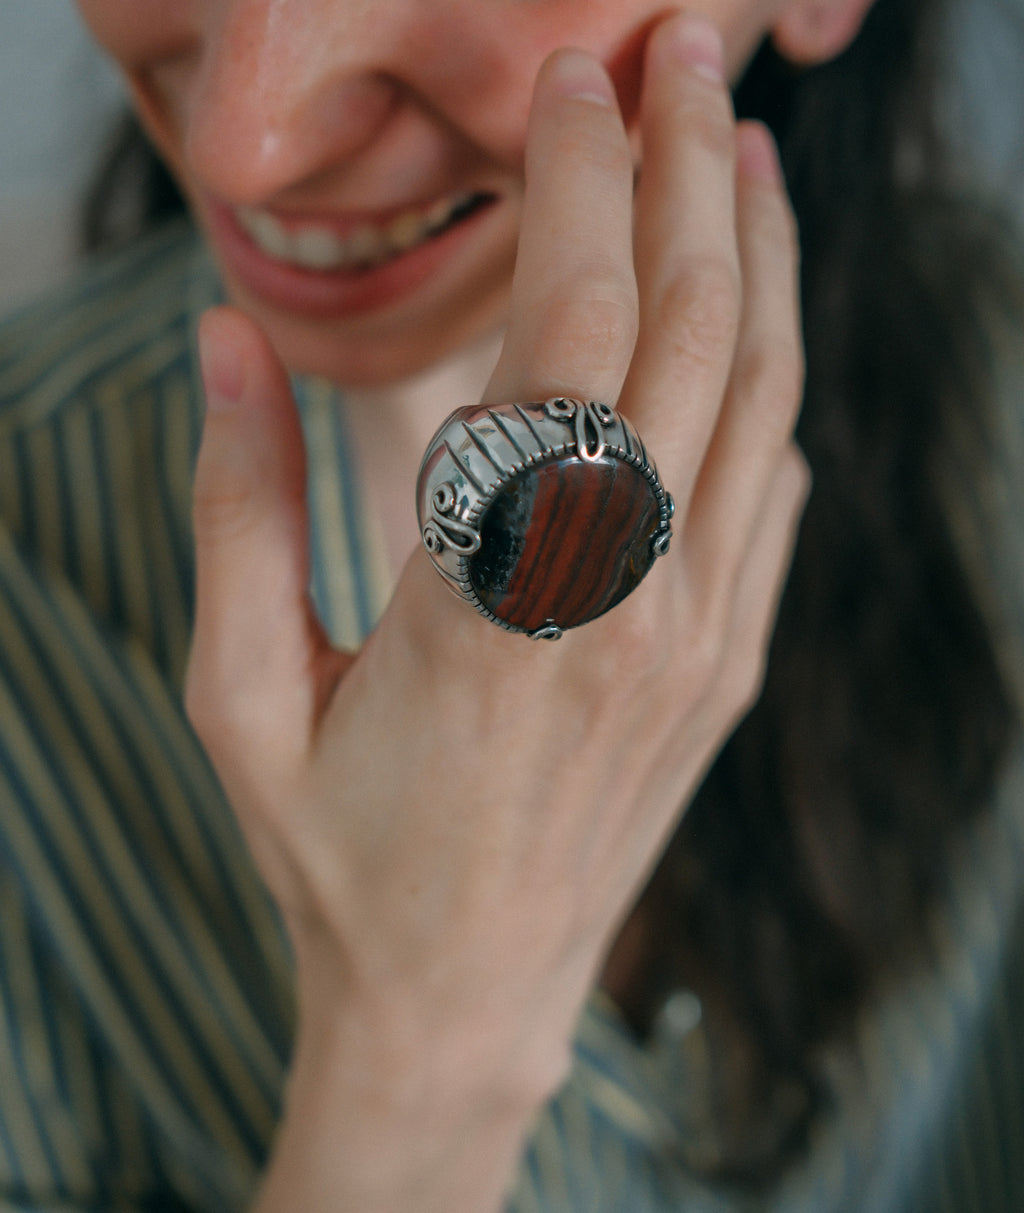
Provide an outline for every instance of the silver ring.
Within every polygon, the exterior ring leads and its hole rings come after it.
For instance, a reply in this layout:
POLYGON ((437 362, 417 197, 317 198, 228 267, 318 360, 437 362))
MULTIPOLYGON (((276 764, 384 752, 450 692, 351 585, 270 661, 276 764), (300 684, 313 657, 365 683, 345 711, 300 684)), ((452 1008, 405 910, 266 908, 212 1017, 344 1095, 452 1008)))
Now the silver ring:
POLYGON ((634 426, 607 404, 568 397, 553 397, 543 402, 460 408, 447 419, 427 447, 417 479, 417 509, 422 540, 440 574, 453 591, 499 627, 550 640, 605 613, 632 592, 669 545, 674 507, 634 426))

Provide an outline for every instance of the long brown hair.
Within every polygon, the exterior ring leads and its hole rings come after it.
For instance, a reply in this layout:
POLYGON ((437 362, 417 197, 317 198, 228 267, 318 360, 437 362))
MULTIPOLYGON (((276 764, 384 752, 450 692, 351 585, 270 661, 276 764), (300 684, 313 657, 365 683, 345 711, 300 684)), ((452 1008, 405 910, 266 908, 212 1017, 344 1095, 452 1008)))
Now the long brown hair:
POLYGON ((978 594, 964 567, 939 472, 955 434, 986 432, 996 400, 987 317, 1021 308, 1020 279, 1007 269, 1007 231, 982 209, 958 195, 936 127, 940 5, 933 0, 879 0, 854 46, 836 62, 798 74, 765 47, 736 93, 737 111, 766 121, 777 135, 800 227, 808 377, 798 437, 815 477, 759 703, 723 751, 668 849, 640 905, 651 945, 630 1017, 643 1033, 667 988, 681 983, 700 994, 719 1075, 720 1137, 711 1169, 749 1181, 770 1174, 801 1141, 828 1093, 813 1066, 817 1046, 846 1028, 881 974, 913 945, 960 823, 990 802, 1017 720, 978 594))

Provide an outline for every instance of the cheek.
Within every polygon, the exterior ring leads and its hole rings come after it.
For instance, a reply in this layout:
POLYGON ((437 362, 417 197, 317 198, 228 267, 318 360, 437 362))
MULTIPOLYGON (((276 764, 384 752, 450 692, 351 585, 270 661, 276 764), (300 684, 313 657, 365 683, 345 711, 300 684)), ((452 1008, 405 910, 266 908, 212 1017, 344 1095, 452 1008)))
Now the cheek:
POLYGON ((181 128, 185 80, 201 41, 186 15, 188 5, 156 0, 78 0, 79 10, 93 37, 121 69, 139 115, 161 152, 175 169, 180 169, 180 151, 174 131, 181 128))
POLYGON ((126 70, 179 53, 192 37, 192 31, 185 11, 189 5, 165 0, 77 0, 78 9, 96 41, 126 70))
POLYGON ((603 62, 613 76, 626 119, 632 115, 638 97, 644 41, 659 10, 648 3, 631 3, 627 0, 527 0, 468 0, 422 16, 414 34, 418 52, 415 88, 446 116, 452 124, 468 132, 483 146, 510 163, 520 163, 535 79, 544 60, 558 48, 575 47, 589 51, 603 62), (463 49, 456 59, 450 51, 453 45, 463 49))

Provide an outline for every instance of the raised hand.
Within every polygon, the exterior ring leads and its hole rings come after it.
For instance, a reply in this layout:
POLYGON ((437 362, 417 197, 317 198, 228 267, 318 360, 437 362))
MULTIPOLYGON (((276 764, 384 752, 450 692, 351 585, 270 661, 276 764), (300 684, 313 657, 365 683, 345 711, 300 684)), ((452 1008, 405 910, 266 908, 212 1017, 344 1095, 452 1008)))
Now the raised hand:
POLYGON ((639 126, 643 162, 636 188, 630 143, 606 72, 583 52, 561 51, 545 64, 537 84, 527 148, 527 197, 507 337, 486 398, 495 403, 567 394, 611 402, 637 425, 677 506, 672 549, 624 604, 552 645, 501 632, 450 595, 421 551, 409 561, 388 611, 356 659, 332 651, 308 605, 302 444, 284 373, 263 338, 238 312, 218 311, 205 318, 203 340, 210 409, 196 479, 198 606, 187 704, 283 915, 296 951, 300 1025, 287 1111, 260 1207, 478 1209, 495 1207, 533 1111, 565 1077, 574 1022, 639 888, 707 766, 755 694, 809 476, 791 437, 802 384, 793 228, 767 133, 735 124, 711 27, 671 17, 649 36, 639 126))

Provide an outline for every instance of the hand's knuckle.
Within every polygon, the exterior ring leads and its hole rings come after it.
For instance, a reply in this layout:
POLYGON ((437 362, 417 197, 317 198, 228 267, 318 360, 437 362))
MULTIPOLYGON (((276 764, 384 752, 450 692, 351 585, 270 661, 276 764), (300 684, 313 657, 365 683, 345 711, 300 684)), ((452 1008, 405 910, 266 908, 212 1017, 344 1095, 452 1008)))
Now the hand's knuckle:
POLYGON ((620 376, 631 355, 636 340, 638 323, 635 298, 627 287, 611 278, 607 271, 580 269, 573 279, 560 284, 537 314, 534 347, 536 365, 558 371, 564 368, 570 375, 575 368, 583 368, 600 378, 603 372, 614 371, 620 376))
POLYGON ((220 485, 196 484, 193 496, 193 517, 198 542, 208 535, 229 536, 244 530, 251 518, 252 492, 248 483, 233 483, 229 481, 220 485))
POLYGON ((733 156, 735 149, 735 129, 732 114, 715 90, 712 104, 702 103, 689 106, 684 117, 687 136, 695 145, 717 158, 728 159, 733 156))
POLYGON ((641 609, 628 613, 619 632, 617 651, 618 667, 635 683, 642 683, 660 675, 665 666, 665 638, 657 612, 650 609, 641 609))
POLYGON ((734 366, 732 381, 733 391, 738 392, 754 406, 754 416, 759 419, 768 438, 788 433, 792 428, 803 393, 804 369, 802 354, 798 344, 768 338, 743 351, 738 357, 734 366))
POLYGON ((795 214, 784 192, 772 189, 757 191, 755 204, 748 209, 748 218, 753 238, 776 256, 783 259, 795 270, 798 263, 800 250, 798 224, 795 214))
POLYGON ((737 270, 723 258, 709 256, 702 258, 691 258, 668 281, 657 302, 656 320, 659 334, 668 342, 677 357, 689 363, 714 364, 731 351, 737 329, 740 308, 741 290, 737 270))
POLYGON ((634 169, 630 148, 620 129, 605 121, 593 122, 593 117, 604 118, 605 114, 591 106, 586 106, 583 117, 590 120, 574 130, 570 128, 566 153, 586 163, 587 171, 597 170, 599 174, 615 180, 631 179, 634 169))

